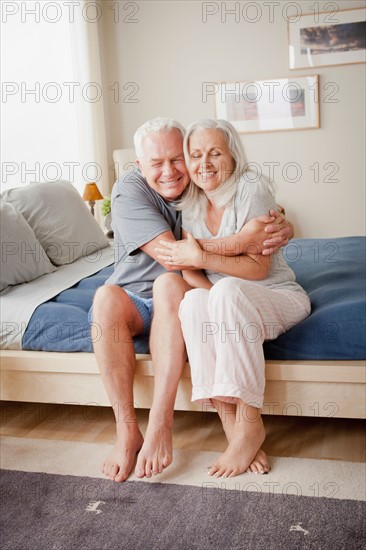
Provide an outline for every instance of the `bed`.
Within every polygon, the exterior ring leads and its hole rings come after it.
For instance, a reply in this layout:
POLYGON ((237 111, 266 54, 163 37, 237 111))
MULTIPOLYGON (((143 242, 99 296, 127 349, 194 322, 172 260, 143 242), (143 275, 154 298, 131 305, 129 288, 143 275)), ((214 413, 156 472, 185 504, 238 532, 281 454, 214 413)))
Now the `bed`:
MULTIPOLYGON (((285 249, 285 258, 296 274, 298 281, 309 293, 312 303, 312 312, 310 317, 274 341, 265 343, 266 369, 266 386, 263 414, 359 418, 364 418, 366 409, 365 366, 365 246, 365 237, 346 237, 331 239, 294 239, 285 249)), ((113 266, 113 249, 92 219, 98 248, 92 253, 66 259, 67 263, 47 267, 49 271, 31 281, 8 286, 1 293, 2 320, 1 361, 1 399, 9 401, 85 404, 99 406, 109 405, 92 349, 92 344, 87 317, 95 291, 105 281, 113 266), (25 296, 41 294, 40 303, 29 306, 23 322, 15 315, 14 310, 24 316, 25 296), (54 279, 62 281, 64 288, 59 291, 54 279)), ((134 385, 134 399, 137 407, 150 409, 153 389, 153 370, 147 339, 135 338, 136 366, 134 385)), ((175 405, 176 410, 201 410, 200 406, 190 401, 191 387, 188 363, 181 378, 175 405)), ((23 203, 7 192, 2 198, 20 209, 31 225, 30 213, 36 206, 23 199, 23 203)), ((36 220, 33 232, 43 241, 36 220)), ((53 203, 59 208, 60 200, 53 203)), ((81 248, 82 238, 77 239, 81 248)))

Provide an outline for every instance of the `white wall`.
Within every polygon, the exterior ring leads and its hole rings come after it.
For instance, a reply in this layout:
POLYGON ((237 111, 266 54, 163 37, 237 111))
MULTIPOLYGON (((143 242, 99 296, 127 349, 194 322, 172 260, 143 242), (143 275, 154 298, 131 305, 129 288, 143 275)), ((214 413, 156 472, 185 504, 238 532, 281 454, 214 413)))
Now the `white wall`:
MULTIPOLYGON (((131 147, 133 132, 143 121, 156 116, 172 116, 186 125, 199 118, 215 116, 213 101, 203 102, 202 87, 205 82, 232 82, 320 74, 320 129, 250 134, 242 135, 249 160, 257 163, 265 169, 264 163, 273 162, 280 163, 275 172, 278 201, 285 206, 289 217, 294 222, 298 237, 330 237, 364 234, 365 228, 365 64, 326 67, 289 71, 287 27, 282 11, 287 10, 289 15, 294 14, 291 7, 292 2, 274 2, 274 18, 271 23, 268 2, 240 2, 240 8, 253 3, 253 11, 248 10, 246 19, 254 19, 256 6, 262 10, 262 15, 256 23, 249 23, 242 15, 237 23, 234 16, 224 15, 221 5, 232 8, 236 2, 211 2, 212 10, 218 8, 218 13, 208 17, 205 24, 202 19, 203 1, 139 1, 120 4, 118 14, 116 1, 103 1, 103 17, 100 23, 103 50, 102 54, 105 91, 111 85, 115 91, 119 87, 119 97, 113 97, 114 91, 108 90, 107 121, 109 157, 111 163, 113 148, 131 147), (294 176, 290 169, 287 182, 282 173, 289 161, 297 164, 301 169, 301 179, 296 183, 288 181, 294 176), (326 83, 332 83, 339 88, 335 95, 336 103, 325 102, 326 95, 332 89, 324 90, 326 83), (340 168, 334 178, 340 180, 336 183, 326 182, 335 165, 340 168), (314 182, 314 163, 320 163, 320 182, 314 182)), ((311 13, 311 6, 318 5, 321 12, 329 2, 297 1, 303 13, 311 13)), ((341 9, 365 6, 365 1, 340 1, 331 3, 341 9)))

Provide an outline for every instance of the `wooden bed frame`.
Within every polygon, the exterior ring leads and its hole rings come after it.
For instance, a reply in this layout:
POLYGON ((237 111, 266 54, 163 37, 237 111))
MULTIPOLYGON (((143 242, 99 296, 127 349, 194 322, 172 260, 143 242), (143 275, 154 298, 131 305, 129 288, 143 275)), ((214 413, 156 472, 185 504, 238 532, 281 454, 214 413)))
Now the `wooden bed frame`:
MULTIPOLYGON (((366 367, 364 361, 266 361, 266 387, 262 414, 325 417, 364 418, 366 409, 366 367)), ((2 350, 0 354, 1 374, 1 399, 9 401, 110 406, 93 353, 62 353, 54 352, 2 350)), ((153 367, 150 355, 137 355, 134 386, 134 405, 139 408, 150 408, 152 402, 153 384, 153 367)), ((191 402, 191 382, 188 364, 181 378, 175 404, 175 410, 203 411, 201 406, 191 402)))

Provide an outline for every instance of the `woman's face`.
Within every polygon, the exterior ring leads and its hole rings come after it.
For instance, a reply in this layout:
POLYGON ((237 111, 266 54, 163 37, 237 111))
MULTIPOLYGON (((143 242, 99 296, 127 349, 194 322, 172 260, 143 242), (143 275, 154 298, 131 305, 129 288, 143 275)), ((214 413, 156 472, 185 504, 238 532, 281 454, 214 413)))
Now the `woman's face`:
POLYGON ((192 181, 198 186, 205 191, 213 191, 228 179, 234 171, 235 167, 235 163, 229 150, 224 136, 218 129, 203 129, 194 131, 190 137, 188 146, 189 150, 190 164, 189 170, 192 181))

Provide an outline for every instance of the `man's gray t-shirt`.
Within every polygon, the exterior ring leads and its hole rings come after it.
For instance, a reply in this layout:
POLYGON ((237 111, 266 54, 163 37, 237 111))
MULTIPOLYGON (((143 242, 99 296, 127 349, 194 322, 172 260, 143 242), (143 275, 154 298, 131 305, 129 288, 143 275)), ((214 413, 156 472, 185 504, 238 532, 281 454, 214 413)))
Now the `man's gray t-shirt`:
POLYGON ((145 179, 137 169, 114 184, 111 196, 112 214, 112 225, 115 241, 115 257, 114 272, 107 280, 105 284, 112 284, 119 285, 143 298, 152 298, 152 285, 156 278, 167 270, 139 248, 144 245, 162 233, 171 230, 176 240, 181 239, 181 215, 174 207, 174 203, 166 201, 148 185, 145 179))

